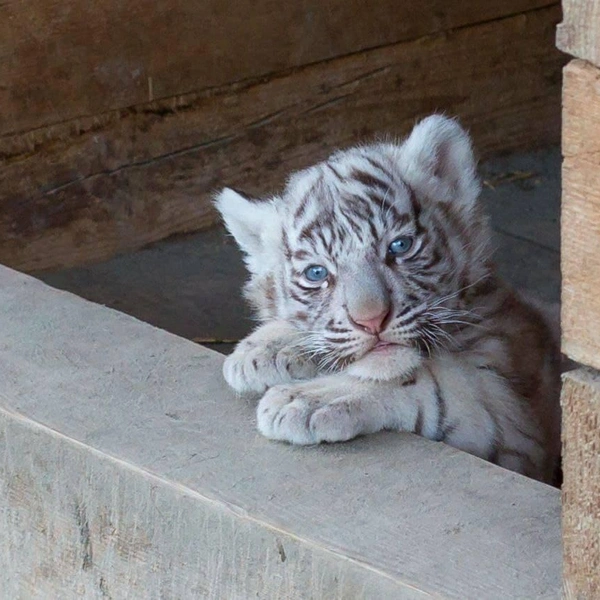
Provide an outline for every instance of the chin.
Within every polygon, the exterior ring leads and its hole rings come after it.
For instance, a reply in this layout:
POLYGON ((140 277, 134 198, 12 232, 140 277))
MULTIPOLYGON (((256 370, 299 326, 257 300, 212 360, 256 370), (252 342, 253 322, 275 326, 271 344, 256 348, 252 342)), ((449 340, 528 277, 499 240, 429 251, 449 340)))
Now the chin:
POLYGON ((383 381, 399 378, 407 378, 419 367, 423 360, 419 352, 415 349, 410 347, 398 345, 392 345, 379 349, 370 351, 346 368, 347 373, 358 378, 383 381))

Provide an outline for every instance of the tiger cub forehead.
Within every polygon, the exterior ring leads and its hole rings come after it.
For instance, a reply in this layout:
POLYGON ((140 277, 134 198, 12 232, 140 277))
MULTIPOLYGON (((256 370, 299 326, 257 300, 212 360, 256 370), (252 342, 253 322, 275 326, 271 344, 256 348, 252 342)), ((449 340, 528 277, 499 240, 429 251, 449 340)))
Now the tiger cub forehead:
POLYGON ((293 175, 283 195, 284 216, 294 224, 303 221, 319 219, 323 226, 332 221, 346 221, 349 228, 355 228, 355 219, 372 220, 383 217, 389 221, 406 221, 415 216, 414 191, 402 176, 401 166, 397 160, 397 150, 394 146, 379 144, 337 152, 325 161, 293 175))
POLYGON ((424 231, 419 218, 426 198, 409 184, 403 176, 402 159, 396 146, 379 144, 338 152, 327 160, 297 174, 292 177, 281 200, 284 210, 282 217, 282 237, 288 259, 309 260, 318 256, 352 262, 357 255, 385 256, 389 244, 400 235, 416 236, 424 231))
POLYGON ((290 256, 308 243, 328 253, 333 249, 340 254, 359 248, 372 247, 385 242, 385 236, 394 230, 426 238, 429 231, 443 245, 454 246, 462 261, 480 260, 489 242, 486 224, 478 205, 479 185, 469 136, 456 121, 436 114, 418 123, 407 139, 395 144, 377 144, 357 147, 335 153, 326 161, 292 175, 283 193, 256 202, 226 187, 216 196, 215 203, 229 229, 245 254, 245 260, 251 274, 256 277, 276 277, 281 273, 281 251, 290 256))

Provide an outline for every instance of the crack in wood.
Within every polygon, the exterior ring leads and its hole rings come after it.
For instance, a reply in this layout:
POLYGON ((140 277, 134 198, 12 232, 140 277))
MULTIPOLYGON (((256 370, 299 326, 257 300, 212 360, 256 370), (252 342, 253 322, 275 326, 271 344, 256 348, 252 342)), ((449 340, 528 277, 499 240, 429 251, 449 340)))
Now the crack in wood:
POLYGON ((6 138, 0 140, 1 151, 36 149, 7 163, 0 176, 3 215, 0 221, 0 257, 4 263, 24 270, 40 270, 103 260, 178 233, 195 231, 217 222, 209 197, 218 184, 242 187, 255 196, 282 186, 288 173, 325 158, 335 147, 347 146, 384 132, 402 138, 418 116, 441 109, 456 114, 470 126, 481 157, 500 149, 504 151, 558 140, 560 125, 560 83, 545 76, 560 71, 564 58, 551 46, 551 25, 560 17, 559 10, 531 11, 524 23, 523 18, 502 19, 490 25, 466 27, 457 35, 432 37, 441 43, 401 43, 382 50, 323 61, 326 66, 307 66, 293 70, 294 75, 257 79, 250 85, 233 84, 216 93, 194 94, 123 110, 22 136, 19 149, 6 138), (465 96, 462 81, 469 77, 470 97, 465 96), (454 65, 451 75, 443 65, 447 60, 454 65), (485 40, 475 57, 472 47, 485 40))
MULTIPOLYGON (((357 55, 364 55, 381 50, 412 43, 436 39, 442 39, 451 34, 490 23, 505 21, 520 16, 533 15, 561 3, 552 0, 545 4, 526 11, 512 13, 493 18, 475 21, 446 30, 439 30, 413 38, 407 38, 383 44, 368 46, 355 51, 260 75, 217 86, 183 92, 173 96, 155 99, 151 102, 138 104, 92 115, 79 115, 75 118, 60 121, 38 128, 8 132, 0 135, 0 162, 17 158, 20 153, 2 149, 2 145, 7 146, 18 144, 19 138, 35 134, 49 138, 35 145, 39 146, 64 137, 65 130, 71 129, 74 123, 99 119, 113 121, 118 121, 137 114, 164 116, 168 114, 197 109, 197 105, 209 98, 237 93, 300 73, 306 70, 351 58, 357 55), (52 129, 61 129, 57 137, 52 138, 52 129)), ((391 66, 379 68, 332 87, 342 87, 375 76, 391 66)), ((93 122, 87 129, 83 127, 78 133, 67 136, 74 137, 90 132, 94 127, 93 122)))
POLYGON ((77 501, 75 505, 75 518, 79 533, 83 556, 82 561, 82 570, 88 570, 92 567, 93 557, 89 523, 87 517, 85 505, 77 501))

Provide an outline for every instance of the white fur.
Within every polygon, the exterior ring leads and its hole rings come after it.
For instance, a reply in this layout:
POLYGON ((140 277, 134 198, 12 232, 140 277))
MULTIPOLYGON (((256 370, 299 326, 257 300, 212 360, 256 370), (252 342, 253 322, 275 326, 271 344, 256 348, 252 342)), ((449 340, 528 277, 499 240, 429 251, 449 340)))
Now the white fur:
POLYGON ((433 197, 443 201, 457 201, 468 207, 472 207, 477 200, 480 191, 480 187, 476 173, 476 165, 469 137, 457 121, 438 115, 432 115, 417 124, 408 138, 398 151, 399 155, 398 160, 403 164, 405 176, 409 183, 419 189, 424 189, 433 197))
POLYGON ((519 301, 502 284, 490 289, 477 306, 459 303, 458 294, 491 276, 489 257, 489 228, 477 205, 479 186, 469 137, 456 121, 434 115, 419 123, 404 143, 359 147, 334 154, 328 161, 292 175, 282 196, 256 202, 226 188, 216 197, 215 204, 244 252, 251 278, 245 291, 265 323, 240 343, 224 363, 224 376, 230 386, 240 393, 264 394, 257 408, 258 430, 268 438, 299 444, 342 441, 384 429, 413 431, 547 481, 558 452, 558 425, 546 426, 543 421, 558 421, 553 380, 555 340, 549 340, 545 371, 533 377, 544 382, 535 394, 545 402, 535 416, 531 405, 510 384, 521 376, 514 340, 527 326, 527 311, 519 309, 519 301), (427 204, 421 215, 430 235, 448 223, 445 236, 439 236, 438 262, 421 238, 406 255, 391 262, 386 251, 395 236, 417 236, 415 200, 427 204), (463 351, 446 330, 422 330, 422 338, 415 338, 418 319, 447 319, 444 325, 460 324, 486 310, 495 320, 463 328, 455 336, 469 349, 463 351), (431 264, 447 268, 424 273, 447 286, 444 293, 416 283, 424 271, 410 266, 409 258, 431 259, 431 264), (318 285, 302 279, 305 267, 314 264, 326 266, 332 278, 318 285), (359 324, 388 314, 377 336, 359 324), (388 199, 397 215, 396 222, 369 196, 371 192, 383 206, 388 199), (500 307, 512 305, 513 320, 506 320, 500 307), (328 222, 312 237, 306 233, 326 218, 328 222), (369 205, 368 219, 361 217, 361 198, 369 205), (489 337, 479 335, 492 325, 495 329, 489 337), (334 227, 351 227, 352 236, 334 227), (284 237, 289 248, 284 254, 284 237))
POLYGON ((289 324, 283 321, 272 321, 259 328, 240 342, 233 353, 226 358, 223 369, 224 378, 230 386, 239 393, 248 394, 264 393, 270 386, 311 378, 317 375, 316 365, 308 359, 304 359, 299 355, 298 342, 298 331, 289 324))
MULTIPOLYGON (((357 436, 387 429, 410 431, 414 429, 419 407, 429 413, 437 414, 431 369, 435 372, 436 380, 443 385, 448 407, 446 418, 449 422, 461 422, 461 427, 448 436, 448 443, 483 458, 487 457, 494 435, 493 424, 481 398, 503 398, 497 405, 496 418, 503 424, 517 418, 520 422, 527 423, 520 404, 505 387, 502 381, 491 373, 478 370, 471 364, 466 364, 448 356, 418 372, 416 385, 401 387, 396 381, 378 382, 354 378, 348 373, 319 378, 292 386, 282 385, 272 387, 262 398, 257 408, 258 430, 267 437, 298 444, 345 441, 357 436)), ((527 438, 528 430, 526 425, 523 432, 507 427, 510 443, 518 448, 526 448, 538 464, 543 464, 544 452, 527 438)), ((427 419, 423 433, 429 437, 435 436, 435 419, 427 419)))
POLYGON ((423 362, 423 358, 415 349, 405 346, 394 346, 381 352, 373 353, 369 353, 347 367, 346 372, 351 375, 361 379, 368 379, 376 381, 387 381, 396 379, 401 380, 413 375, 416 370, 423 362))
POLYGON ((276 198, 264 201, 253 201, 245 198, 237 192, 229 188, 225 188, 215 196, 215 206, 222 216, 228 229, 235 238, 240 247, 244 251, 246 264, 251 273, 259 275, 272 267, 271 261, 265 259, 276 255, 276 250, 280 244, 281 220, 276 207, 276 198))

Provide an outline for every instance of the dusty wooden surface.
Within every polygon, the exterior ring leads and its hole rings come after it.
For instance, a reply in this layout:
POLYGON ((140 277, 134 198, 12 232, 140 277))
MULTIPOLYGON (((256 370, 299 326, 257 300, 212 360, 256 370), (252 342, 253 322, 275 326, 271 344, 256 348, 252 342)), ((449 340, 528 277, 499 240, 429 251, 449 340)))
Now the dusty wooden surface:
POLYGON ((567 373, 564 377, 562 397, 563 417, 563 459, 564 481, 562 490, 563 496, 563 530, 565 597, 569 599, 593 600, 600 597, 600 373, 589 368, 567 373))
POLYGON ((572 359, 600 369, 600 122, 600 70, 581 60, 570 62, 564 72, 563 115, 563 189, 561 222, 562 244, 561 267, 563 280, 562 293, 562 313, 563 349, 572 359))
POLYGON ((269 0, 236 0, 234 11, 224 0, 182 0, 165 4, 147 0, 87 2, 72 0, 45 2, 8 0, 0 5, 0 134, 21 132, 72 119, 244 80, 363 50, 503 17, 558 3, 554 0, 505 0, 499 4, 476 0, 426 0, 420 3, 383 0, 367 6, 357 0, 304 1, 285 5, 269 0))
POLYGON ((1 504, 7 520, 0 527, 2 535, 0 589, 3 598, 14 600, 105 600, 109 598, 135 600, 245 600, 249 598, 272 599, 325 600, 331 598, 424 599, 432 596, 417 585, 404 583, 355 558, 346 558, 337 548, 331 549, 311 540, 299 539, 287 530, 255 518, 242 507, 230 506, 212 497, 94 451, 33 422, 0 409, 0 438, 12 451, 3 460, 1 487, 5 499, 1 504))
POLYGON ((600 0, 562 0, 563 14, 563 20, 557 28, 557 46, 563 51, 575 57, 585 59, 600 67, 600 0))
POLYGON ((104 259, 176 233, 195 230, 214 223, 216 216, 209 203, 210 193, 223 184, 238 186, 252 193, 264 193, 281 184, 290 170, 303 167, 327 155, 333 148, 370 139, 378 134, 405 135, 418 117, 439 110, 459 115, 474 134, 477 147, 482 154, 558 142, 560 127, 560 68, 565 58, 553 47, 554 27, 561 11, 555 6, 411 42, 396 44, 321 63, 265 80, 231 86, 216 92, 191 95, 69 123, 22 136, 0 138, 6 160, 0 172, 0 262, 25 270, 63 267, 104 259))
POLYGON ((302 598, 457 598, 461 599, 556 598, 560 597, 560 492, 445 446, 409 435, 383 434, 329 447, 295 448, 260 438, 254 430, 254 405, 229 393, 219 375, 223 357, 111 310, 52 289, 28 277, 0 267, 0 361, 3 371, 0 386, 2 458, 0 465, 0 598, 178 598, 302 598))

